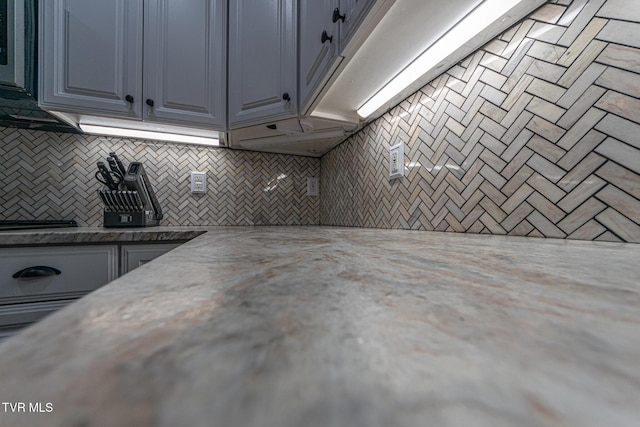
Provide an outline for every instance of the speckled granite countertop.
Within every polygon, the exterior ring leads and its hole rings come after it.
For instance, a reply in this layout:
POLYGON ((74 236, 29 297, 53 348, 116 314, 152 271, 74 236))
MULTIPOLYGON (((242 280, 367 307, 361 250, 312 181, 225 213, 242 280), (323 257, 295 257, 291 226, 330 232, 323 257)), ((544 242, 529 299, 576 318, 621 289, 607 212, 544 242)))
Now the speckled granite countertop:
POLYGON ((209 227, 163 227, 129 228, 75 227, 60 228, 29 230, 0 231, 0 247, 24 245, 41 245, 74 244, 116 242, 137 242, 189 240, 205 232, 209 227))
POLYGON ((404 231, 310 227, 222 227, 212 229, 175 250, 105 286, 0 345, 0 401, 42 404, 44 413, 13 413, 0 407, 0 426, 68 426, 72 427, 153 426, 295 427, 458 426, 550 426, 603 427, 640 425, 640 245, 404 231))

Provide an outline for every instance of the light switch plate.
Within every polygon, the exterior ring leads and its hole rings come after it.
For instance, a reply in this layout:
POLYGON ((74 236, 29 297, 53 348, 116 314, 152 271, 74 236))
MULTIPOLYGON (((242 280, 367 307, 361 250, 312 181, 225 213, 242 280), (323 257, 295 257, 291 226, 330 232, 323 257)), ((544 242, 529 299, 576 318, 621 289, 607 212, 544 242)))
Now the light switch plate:
POLYGON ((400 143, 391 147, 389 151, 389 179, 393 179, 400 178, 404 176, 404 144, 400 143))
POLYGON ((319 195, 319 178, 308 177, 307 180, 307 196, 314 197, 320 196, 319 195))
POLYGON ((190 172, 191 186, 191 193, 206 193, 207 189, 206 180, 206 172, 192 171, 190 172))

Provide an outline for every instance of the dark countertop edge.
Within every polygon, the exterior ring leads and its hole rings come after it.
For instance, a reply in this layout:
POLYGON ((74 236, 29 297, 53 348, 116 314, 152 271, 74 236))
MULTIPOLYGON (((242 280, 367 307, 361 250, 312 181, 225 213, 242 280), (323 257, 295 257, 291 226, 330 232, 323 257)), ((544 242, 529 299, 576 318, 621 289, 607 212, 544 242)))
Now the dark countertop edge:
POLYGON ((171 241, 188 241, 205 233, 213 227, 193 226, 195 227, 158 227, 123 229, 123 228, 116 229, 97 227, 83 227, 62 229, 58 228, 31 230, 10 231, 0 232, 0 247, 35 246, 50 245, 87 244, 116 243, 156 242, 171 241))

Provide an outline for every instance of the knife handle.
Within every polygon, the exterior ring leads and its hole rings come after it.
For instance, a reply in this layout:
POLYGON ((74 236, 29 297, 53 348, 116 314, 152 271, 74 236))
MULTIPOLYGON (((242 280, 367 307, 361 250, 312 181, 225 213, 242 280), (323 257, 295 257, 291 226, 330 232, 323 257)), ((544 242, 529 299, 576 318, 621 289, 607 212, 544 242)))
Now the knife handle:
POLYGON ((109 154, 114 160, 117 166, 119 171, 122 175, 123 177, 125 176, 127 171, 122 162, 119 158, 115 152, 110 152, 109 154))
MULTIPOLYGON (((109 170, 101 160, 97 162, 98 171, 104 180, 105 181, 98 180, 107 186, 110 190, 116 190, 118 186, 114 181, 109 170)), ((97 174, 96 177, 97 179, 97 174)))

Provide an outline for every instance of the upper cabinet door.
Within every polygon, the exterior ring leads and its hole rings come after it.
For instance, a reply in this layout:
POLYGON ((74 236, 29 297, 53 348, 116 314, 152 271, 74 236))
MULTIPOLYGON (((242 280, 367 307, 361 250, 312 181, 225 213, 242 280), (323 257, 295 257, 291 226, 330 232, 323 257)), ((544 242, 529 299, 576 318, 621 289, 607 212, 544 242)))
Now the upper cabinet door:
POLYGON ((144 116, 144 120, 222 129, 226 123, 225 113, 226 107, 226 0, 145 0, 145 37, 144 116))
POLYGON ((340 34, 340 38, 341 50, 343 50, 362 22, 367 13, 375 2, 375 0, 340 0, 340 7, 336 16, 341 23, 340 34))
POLYGON ((266 121, 294 117, 297 113, 297 85, 296 0, 229 0, 229 120, 231 129, 266 121))
POLYGON ((304 113, 312 101, 315 89, 328 80, 332 72, 339 63, 337 60, 339 51, 339 29, 338 22, 334 23, 332 19, 333 10, 338 7, 338 0, 301 0, 300 4, 299 39, 300 44, 299 83, 300 110, 304 113))
POLYGON ((40 0, 40 93, 39 98, 41 105, 56 110, 77 111, 140 119, 142 112, 142 33, 143 23, 142 0, 107 0, 98 1, 76 0, 40 0))

